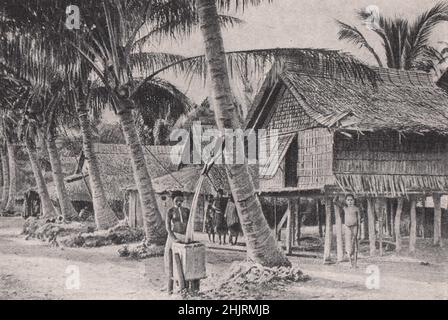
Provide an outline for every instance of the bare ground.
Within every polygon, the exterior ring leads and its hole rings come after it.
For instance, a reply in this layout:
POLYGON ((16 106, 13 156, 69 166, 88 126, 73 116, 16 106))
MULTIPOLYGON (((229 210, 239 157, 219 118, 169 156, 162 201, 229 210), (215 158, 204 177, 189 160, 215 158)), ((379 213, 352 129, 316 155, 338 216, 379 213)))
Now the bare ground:
MULTIPOLYGON (((0 299, 179 299, 178 295, 168 296, 165 292, 166 279, 163 270, 163 258, 152 258, 141 261, 128 260, 118 257, 117 251, 120 246, 113 246, 98 248, 56 248, 36 240, 25 240, 21 233, 22 218, 4 218, 0 219, 0 299), (76 273, 79 269, 79 288, 71 281, 76 273)), ((315 258, 289 257, 292 263, 299 266, 312 279, 306 282, 285 284, 268 289, 264 288, 254 291, 250 298, 258 299, 448 299, 448 248, 433 248, 428 242, 420 240, 418 244, 418 253, 412 257, 389 254, 383 257, 369 258, 361 255, 358 269, 351 269, 347 263, 328 265, 322 265, 321 260, 315 258), (379 288, 368 288, 366 282, 371 284, 372 275, 367 273, 367 269, 379 271, 379 288)), ((245 260, 244 252, 222 250, 218 247, 207 251, 207 268, 208 278, 200 282, 203 291, 214 287, 233 262, 245 260)))

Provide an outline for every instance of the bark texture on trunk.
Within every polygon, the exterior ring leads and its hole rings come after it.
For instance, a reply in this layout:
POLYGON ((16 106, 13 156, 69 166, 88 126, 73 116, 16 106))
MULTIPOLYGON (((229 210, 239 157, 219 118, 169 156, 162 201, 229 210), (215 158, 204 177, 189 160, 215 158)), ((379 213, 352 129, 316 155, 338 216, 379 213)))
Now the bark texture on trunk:
POLYGON ((324 253, 324 263, 329 262, 331 257, 332 234, 332 228, 331 209, 331 205, 332 201, 327 197, 325 199, 325 232, 324 253))
POLYGON ((3 187, 2 193, 1 210, 2 211, 5 209, 8 201, 9 189, 9 170, 8 157, 7 150, 5 144, 2 143, 2 144, 0 148, 0 152, 2 163, 2 167, 3 183, 2 187, 3 187))
POLYGON ((14 144, 7 142, 8 159, 9 171, 9 188, 8 199, 7 204, 4 210, 7 212, 14 212, 15 210, 15 205, 17 192, 16 169, 16 161, 15 148, 14 144))
MULTIPOLYGON (((230 186, 235 202, 243 231, 246 238, 248 259, 266 266, 290 266, 291 264, 281 249, 277 246, 273 232, 271 231, 263 214, 259 200, 256 196, 253 183, 246 164, 226 165, 226 169, 230 186)), ((221 131, 226 128, 235 129, 240 128, 239 116, 233 102, 233 98, 228 73, 224 47, 215 0, 199 0, 197 3, 200 26, 205 45, 207 66, 210 78, 212 93, 212 98, 217 126, 221 131)))
POLYGON ((401 218, 403 207, 403 198, 399 198, 397 201, 397 204, 394 224, 395 232, 396 251, 397 253, 401 251, 402 247, 402 241, 400 229, 401 225, 401 218))
POLYGON ((117 217, 110 207, 105 194, 103 183, 101 178, 97 156, 94 154, 92 136, 89 117, 87 111, 79 111, 78 115, 83 142, 83 152, 88 165, 90 187, 91 189, 95 220, 97 229, 102 230, 108 229, 118 224, 119 221, 117 217))
POLYGON ((342 262, 344 257, 343 242, 342 221, 341 213, 341 209, 336 203, 334 206, 335 217, 336 229, 337 259, 338 262, 342 262))
POLYGON ((441 224, 442 220, 441 219, 442 215, 441 206, 441 195, 439 194, 433 194, 434 212, 434 234, 433 241, 434 245, 438 245, 442 246, 441 229, 441 224))
POLYGON ((417 224, 416 215, 416 199, 412 198, 410 202, 410 227, 409 248, 409 252, 411 253, 415 253, 416 237, 417 224))
POLYGON ((141 203, 141 207, 147 243, 149 244, 162 245, 166 242, 167 236, 167 232, 165 226, 158 208, 151 180, 147 168, 143 150, 139 137, 138 137, 133 115, 131 111, 127 110, 118 114, 127 145, 129 149, 135 182, 138 190, 141 203))
POLYGON ((42 212, 41 213, 42 217, 46 218, 49 217, 53 217, 57 216, 57 213, 50 198, 46 183, 40 166, 36 152, 34 148, 25 137, 25 143, 31 165, 37 188, 38 193, 40 198, 42 212))
POLYGON ((51 165, 53 180, 56 190, 59 204, 62 216, 66 219, 70 219, 77 216, 77 214, 73 206, 66 190, 61 162, 54 136, 50 135, 46 138, 46 145, 49 155, 51 165))
POLYGON ((368 201, 368 224, 369 240, 370 256, 375 256, 376 254, 376 243, 375 222, 374 203, 374 199, 369 198, 371 199, 366 200, 368 201))

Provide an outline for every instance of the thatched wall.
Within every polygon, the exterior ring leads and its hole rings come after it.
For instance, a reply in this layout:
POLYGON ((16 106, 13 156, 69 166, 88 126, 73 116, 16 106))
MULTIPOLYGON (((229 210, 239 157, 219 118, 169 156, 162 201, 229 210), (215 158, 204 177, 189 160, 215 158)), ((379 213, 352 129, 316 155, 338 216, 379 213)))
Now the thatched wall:
POLYGON ((334 171, 339 184, 344 188, 351 192, 369 194, 378 194, 394 196, 407 194, 413 192, 448 191, 448 150, 447 146, 448 138, 443 136, 432 134, 421 135, 411 134, 401 136, 396 132, 392 131, 356 134, 351 137, 338 133, 335 138, 334 171))
POLYGON ((316 128, 299 132, 298 137, 298 162, 297 166, 298 182, 298 188, 302 190, 322 189, 325 185, 330 185, 334 183, 333 168, 333 134, 327 128, 316 128))
POLYGON ((266 120, 265 126, 264 127, 268 129, 277 129, 281 131, 290 131, 290 127, 296 130, 315 127, 319 124, 306 114, 303 108, 299 105, 298 105, 296 100, 289 90, 283 90, 281 95, 273 104, 277 107, 272 107, 269 115, 266 120))

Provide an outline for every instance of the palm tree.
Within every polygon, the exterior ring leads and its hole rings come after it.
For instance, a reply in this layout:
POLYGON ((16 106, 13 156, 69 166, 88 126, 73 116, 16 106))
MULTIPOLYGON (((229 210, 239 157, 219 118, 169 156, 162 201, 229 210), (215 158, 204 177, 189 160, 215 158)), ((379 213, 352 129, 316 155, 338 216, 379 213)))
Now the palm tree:
MULTIPOLYGON (((246 164, 240 165, 226 165, 227 173, 232 192, 237 208, 243 230, 247 240, 247 251, 249 259, 267 266, 292 265, 277 245, 273 234, 268 225, 261 208, 261 204, 255 194, 253 183, 246 164)), ((201 28, 206 50, 206 57, 212 89, 212 96, 215 113, 216 124, 221 131, 226 128, 235 129, 240 128, 240 121, 234 104, 227 67, 221 30, 218 21, 217 5, 215 0, 197 0, 197 6, 201 28)))
POLYGON ((3 209, 3 211, 11 213, 15 211, 16 198, 17 194, 17 182, 16 159, 16 148, 17 138, 14 129, 18 125, 17 120, 10 111, 3 111, 2 114, 1 124, 0 126, 1 128, 2 140, 5 141, 6 146, 6 150, 5 159, 7 156, 9 183, 7 190, 8 190, 7 200, 3 209))
POLYGON ((431 46, 426 47, 423 53, 415 63, 417 69, 427 72, 432 72, 436 81, 445 73, 447 69, 448 55, 448 43, 444 42, 440 42, 444 46, 440 49, 436 49, 435 47, 431 46))
POLYGON ((2 178, 3 176, 2 182, 3 180, 2 189, 2 198, 0 206, 0 211, 3 211, 8 201, 9 187, 9 168, 7 152, 6 146, 3 140, 3 138, 0 143, 0 155, 2 163, 2 178))
POLYGON ((42 218, 49 218, 57 216, 57 213, 50 198, 47 186, 42 171, 38 157, 36 149, 37 137, 38 136, 37 131, 37 123, 31 121, 25 116, 22 121, 21 127, 22 135, 21 140, 24 141, 31 165, 36 184, 38 194, 40 199, 42 212, 41 211, 42 218))
MULTIPOLYGON (((382 43, 386 60, 383 62, 378 54, 359 29, 337 20, 339 28, 338 36, 339 40, 343 40, 366 49, 372 54, 380 67, 386 65, 390 68, 409 70, 418 68, 420 64, 418 62, 421 57, 424 56, 428 46, 430 36, 435 27, 441 23, 448 21, 448 4, 444 2, 440 2, 430 9, 418 16, 416 20, 412 22, 401 18, 390 18, 380 15, 375 22, 369 25, 369 29, 379 37, 382 43)), ((361 9, 358 13, 358 17, 364 21, 371 17, 371 13, 361 9)))

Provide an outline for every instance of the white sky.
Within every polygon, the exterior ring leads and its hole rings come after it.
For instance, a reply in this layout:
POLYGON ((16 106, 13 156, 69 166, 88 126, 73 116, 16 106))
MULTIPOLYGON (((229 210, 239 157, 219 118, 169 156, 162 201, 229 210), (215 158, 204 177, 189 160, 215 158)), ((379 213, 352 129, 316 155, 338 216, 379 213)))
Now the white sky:
MULTIPOLYGON (((349 52, 367 63, 374 64, 375 61, 366 50, 345 43, 338 40, 335 19, 358 27, 382 57, 383 51, 376 35, 361 24, 355 15, 355 11, 371 5, 377 6, 382 14, 391 17, 398 16, 413 20, 421 13, 436 4, 439 0, 357 0, 275 0, 271 3, 265 2, 262 6, 246 8, 245 12, 229 12, 228 14, 239 17, 247 23, 223 31, 224 44, 227 51, 281 47, 318 48, 338 49, 349 52)), ((190 56, 203 54, 204 50, 200 33, 195 33, 187 40, 179 44, 168 43, 154 49, 190 56)), ((206 95, 206 89, 196 83, 186 92, 185 80, 167 75, 165 77, 187 93, 190 98, 199 104, 206 95)), ((438 41, 448 40, 448 22, 435 29, 431 41, 436 47, 438 41)))

